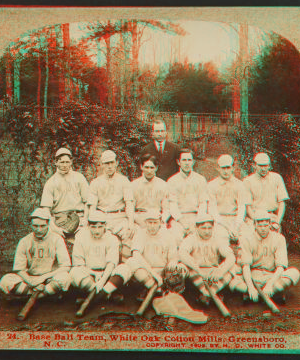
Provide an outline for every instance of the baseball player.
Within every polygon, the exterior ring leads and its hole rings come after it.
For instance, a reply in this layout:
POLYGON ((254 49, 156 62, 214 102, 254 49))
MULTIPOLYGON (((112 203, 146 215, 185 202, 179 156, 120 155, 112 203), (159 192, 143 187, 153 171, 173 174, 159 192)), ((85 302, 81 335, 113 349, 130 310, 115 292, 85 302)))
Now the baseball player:
POLYGON ((110 230, 122 240, 122 253, 123 257, 129 257, 131 253, 130 250, 130 245, 134 228, 134 211, 133 196, 130 184, 128 178, 122 175, 117 172, 118 161, 116 159, 116 154, 110 150, 105 150, 101 156, 101 163, 103 170, 103 174, 99 176, 91 182, 88 203, 90 207, 89 211, 92 212, 97 210, 106 213, 107 229, 110 230))
POLYGON ((242 274, 236 274, 230 283, 230 289, 240 291, 245 293, 244 300, 248 300, 248 295, 252 301, 258 301, 258 293, 253 283, 255 281, 270 298, 276 293, 281 292, 281 300, 285 302, 285 297, 282 291, 291 285, 296 285, 299 279, 299 270, 293 267, 288 267, 288 262, 286 242, 285 237, 280 233, 271 230, 271 216, 266 210, 256 210, 254 221, 254 231, 250 227, 248 232, 243 232, 240 239, 241 249, 240 263, 242 267, 242 274))
POLYGON ((256 209, 262 209, 267 211, 271 214, 271 222, 274 229, 279 229, 285 212, 285 201, 289 199, 289 197, 282 177, 277 173, 270 171, 270 159, 268 155, 264 153, 259 153, 255 155, 254 160, 255 173, 243 179, 244 184, 251 194, 252 200, 251 205, 247 205, 247 216, 252 220, 254 219, 256 209))
POLYGON ((170 207, 170 213, 172 217, 171 226, 172 230, 181 236, 181 239, 195 229, 195 220, 198 213, 207 213, 209 198, 209 194, 206 179, 201 175, 193 171, 193 167, 195 162, 192 151, 188 149, 181 149, 179 153, 178 163, 180 167, 180 171, 174 175, 168 180, 170 207))
POLYGON ((167 222, 170 216, 169 209, 169 203, 167 185, 165 181, 155 176, 158 165, 157 159, 152 154, 146 154, 141 157, 141 164, 142 176, 131 182, 132 190, 134 199, 135 213, 134 218, 136 223, 140 226, 145 227, 145 215, 148 210, 155 208, 161 212, 163 224, 167 222))
POLYGON ((50 214, 46 209, 38 208, 32 213, 30 217, 32 232, 20 240, 15 255, 13 268, 13 272, 3 276, 0 282, 0 288, 5 294, 20 295, 29 295, 36 291, 40 291, 39 298, 48 295, 53 295, 59 292, 64 292, 68 290, 71 280, 69 274, 71 264, 68 252, 63 238, 59 235, 49 229, 50 214), (57 262, 57 268, 53 267, 55 262, 57 262))
POLYGON ((132 256, 123 264, 118 265, 109 281, 99 293, 99 298, 107 298, 110 294, 129 280, 133 276, 147 288, 145 289, 150 289, 156 282, 159 287, 163 284, 163 280, 162 276, 165 268, 177 270, 178 264, 178 256, 177 247, 171 232, 162 226, 161 215, 158 210, 150 209, 145 217, 146 228, 139 228, 134 236, 132 246, 132 256))
POLYGON ((72 170, 72 155, 69 149, 64 148, 60 148, 55 155, 56 172, 45 184, 42 195, 40 207, 48 208, 52 215, 51 224, 51 229, 63 236, 69 241, 73 242, 74 234, 79 225, 84 226, 87 220, 87 211, 88 183, 84 176, 80 173, 72 170))
POLYGON ((233 266, 235 262, 235 257, 233 252, 228 243, 228 234, 226 230, 220 226, 214 224, 214 220, 211 214, 198 214, 196 221, 196 231, 188 235, 182 242, 179 248, 179 260, 189 268, 188 275, 200 292, 199 301, 206 305, 210 304, 210 296, 202 280, 204 279, 209 281, 212 291, 216 293, 225 287, 230 281, 232 277, 229 271, 233 266))
POLYGON ((217 159, 219 176, 208 183, 208 187, 211 199, 209 212, 212 214, 217 223, 218 223, 225 227, 229 233, 231 239, 237 240, 242 226, 243 225, 246 212, 246 205, 251 204, 250 196, 242 181, 238 180, 233 174, 234 169, 233 166, 234 159, 230 155, 224 154, 217 159))
POLYGON ((84 228, 76 234, 72 257, 72 263, 73 267, 70 273, 72 280, 72 285, 89 292, 95 287, 100 291, 108 280, 113 270, 117 265, 119 261, 119 239, 109 231, 106 231, 106 218, 104 213, 100 212, 90 212, 88 219, 88 226, 84 228))

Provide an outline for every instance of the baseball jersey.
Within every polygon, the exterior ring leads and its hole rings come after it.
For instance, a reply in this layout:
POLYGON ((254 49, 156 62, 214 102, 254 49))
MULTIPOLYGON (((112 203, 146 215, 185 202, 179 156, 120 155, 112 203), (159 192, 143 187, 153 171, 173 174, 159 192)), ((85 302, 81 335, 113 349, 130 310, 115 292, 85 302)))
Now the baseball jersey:
POLYGON ((45 237, 41 240, 36 238, 33 232, 21 239, 17 247, 14 260, 13 271, 17 272, 25 270, 27 271, 29 275, 42 275, 52 271, 55 260, 57 261, 58 267, 67 267, 71 266, 70 258, 63 238, 59 235, 49 230, 45 237))
POLYGON ((137 179, 131 182, 131 184, 135 206, 135 210, 139 210, 146 211, 151 208, 155 208, 164 213, 164 217, 169 212, 169 208, 168 191, 166 182, 159 178, 155 176, 149 182, 143 175, 137 179))
POLYGON ((90 185, 90 190, 88 200, 88 205, 95 205, 97 209, 105 212, 108 211, 125 210, 125 201, 133 201, 133 196, 129 181, 127 177, 116 172, 111 178, 106 177, 106 175, 101 175, 92 181, 90 185))
POLYGON ((105 269, 107 263, 111 262, 116 266, 119 261, 119 242, 116 236, 108 231, 105 232, 103 236, 99 239, 93 238, 89 229, 90 228, 85 228, 76 234, 75 239, 72 256, 72 262, 73 266, 85 266, 89 268, 94 270, 101 269, 105 269))
POLYGON ((208 183, 208 187, 211 198, 216 201, 219 215, 237 215, 239 208, 251 203, 251 197, 249 193, 246 189, 242 181, 237 179, 237 178, 233 176, 229 179, 225 180, 220 177, 215 178, 208 183))
POLYGON ((279 266, 286 268, 288 267, 288 261, 286 243, 285 237, 283 235, 271 230, 266 238, 261 238, 259 234, 256 231, 250 230, 246 233, 243 233, 240 239, 241 251, 241 264, 242 266, 247 264, 251 266, 251 269, 260 269, 264 270, 273 271, 279 266))
POLYGON ((253 210, 259 209, 263 209, 270 212, 275 212, 278 208, 278 202, 290 199, 289 198, 283 179, 278 173, 273 172, 269 172, 265 177, 261 177, 256 173, 252 174, 242 180, 249 191, 251 195, 252 205, 253 210))
POLYGON ((235 262, 235 258, 234 254, 232 250, 228 244, 228 234, 220 226, 215 226, 213 231, 212 236, 209 240, 204 240, 198 235, 197 231, 188 235, 183 241, 180 246, 179 252, 184 251, 188 252, 193 258, 199 267, 207 267, 218 266, 221 262, 222 258, 225 258, 227 261, 232 262, 232 267, 235 262))
POLYGON ((40 207, 50 207, 53 214, 65 211, 75 210, 82 211, 84 210, 84 205, 87 201, 88 195, 88 189, 89 187, 86 179, 81 173, 70 170, 69 174, 63 175, 57 172, 46 182, 43 190, 40 207))
POLYGON ((136 250, 140 252, 151 267, 165 267, 169 261, 173 259, 177 259, 177 246, 174 240, 170 231, 162 227, 155 236, 148 234, 147 230, 140 227, 134 236, 131 248, 132 251, 136 250))
POLYGON ((209 201, 209 196, 207 184, 206 179, 201 175, 193 171, 192 170, 188 176, 180 170, 177 174, 173 175, 168 181, 170 206, 170 212, 174 219, 177 220, 180 218, 182 213, 197 212, 200 204, 204 202, 209 201))

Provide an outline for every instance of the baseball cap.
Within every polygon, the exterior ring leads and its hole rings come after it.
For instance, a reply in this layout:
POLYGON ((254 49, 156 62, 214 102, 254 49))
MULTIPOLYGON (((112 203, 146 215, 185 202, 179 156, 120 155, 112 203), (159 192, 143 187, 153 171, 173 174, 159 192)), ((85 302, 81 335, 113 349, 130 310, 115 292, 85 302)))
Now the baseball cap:
POLYGON ((145 220, 149 219, 158 220, 161 218, 161 214, 158 210, 154 209, 149 209, 151 210, 148 210, 145 216, 145 220))
POLYGON ((69 149, 65 148, 61 148, 58 150, 57 151, 55 155, 56 158, 62 155, 67 155, 72 156, 71 151, 69 149))
POLYGON ((38 218, 46 220, 50 220, 50 213, 49 209, 43 208, 37 208, 31 213, 30 218, 30 219, 34 218, 38 218))
POLYGON ((270 220, 271 218, 270 214, 265 210, 256 210, 254 216, 254 220, 258 221, 261 220, 270 220))
POLYGON ((217 162, 220 167, 225 167, 232 166, 234 160, 233 159, 230 155, 226 154, 223 154, 225 155, 221 155, 218 159, 217 162))
POLYGON ((265 153, 260 153, 256 154, 254 158, 254 162, 259 165, 268 165, 270 164, 270 160, 269 156, 265 153))
POLYGON ((104 163, 112 161, 115 161, 116 159, 116 155, 113 151, 109 150, 107 150, 103 152, 101 156, 101 162, 104 163))
POLYGON ((99 222, 106 223, 106 217, 105 213, 98 211, 93 211, 92 213, 91 211, 88 217, 88 221, 93 222, 99 222))
POLYGON ((205 214, 199 214, 197 215, 195 223, 198 224, 204 223, 207 222, 214 222, 214 219, 211 214, 203 213, 205 214))

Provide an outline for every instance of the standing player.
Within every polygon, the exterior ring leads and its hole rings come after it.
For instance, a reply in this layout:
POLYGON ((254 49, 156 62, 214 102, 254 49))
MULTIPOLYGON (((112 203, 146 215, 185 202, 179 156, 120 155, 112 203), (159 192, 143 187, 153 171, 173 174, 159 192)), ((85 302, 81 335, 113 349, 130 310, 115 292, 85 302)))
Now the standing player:
POLYGON ((175 233, 180 234, 181 238, 182 238, 190 232, 194 230, 196 216, 200 213, 207 213, 209 198, 209 194, 206 179, 201 175, 193 171, 193 167, 195 162, 192 151, 188 149, 181 149, 179 152, 178 164, 180 167, 180 171, 168 180, 170 205, 170 213, 173 219, 171 222, 171 227, 175 233))
POLYGON ((247 214, 249 218, 253 220, 255 216, 255 211, 259 209, 265 210, 272 214, 271 219, 272 225, 275 229, 279 229, 285 212, 285 201, 289 199, 289 197, 282 177, 277 173, 270 171, 270 159, 268 155, 264 153, 258 153, 254 158, 255 173, 243 179, 245 186, 250 192, 252 199, 252 204, 247 206, 247 214))
POLYGON ((132 256, 123 264, 118 265, 108 283, 104 286, 103 290, 99 293, 99 299, 106 298, 114 291, 128 281, 133 276, 147 288, 145 289, 150 289, 156 282, 159 287, 163 284, 162 274, 165 268, 174 269, 178 268, 178 256, 176 243, 173 239, 171 232, 165 228, 161 227, 161 214, 156 210, 149 210, 145 218, 146 228, 139 228, 134 237, 132 245, 132 256))
POLYGON ((242 181, 238 180, 233 174, 234 169, 233 166, 233 159, 230 155, 222 155, 217 159, 219 176, 208 183, 208 186, 211 200, 210 207, 210 211, 217 223, 218 223, 225 227, 228 231, 231 239, 237 240, 242 226, 244 222, 244 218, 246 213, 246 205, 250 204, 250 197, 242 181))
POLYGON ((141 157, 141 164, 142 176, 135 180, 131 184, 133 193, 135 209, 135 222, 140 226, 145 227, 145 215, 149 209, 154 208, 158 210, 162 215, 163 224, 167 222, 170 216, 169 209, 169 203, 167 185, 165 181, 155 176, 158 167, 158 163, 155 157, 150 154, 146 154, 141 157))
POLYGON ((134 225, 134 213, 133 196, 130 183, 127 177, 118 173, 117 172, 118 161, 116 159, 116 154, 110 150, 105 150, 101 156, 101 163, 103 170, 103 174, 99 176, 90 183, 90 192, 88 202, 90 212, 96 211, 100 211, 106 214, 107 230, 109 230, 120 238, 122 242, 122 255, 125 257, 129 257, 131 253, 130 250, 130 244, 133 233, 134 225))
POLYGON ((196 231, 185 238, 179 248, 179 260, 189 268, 188 276, 200 292, 199 300, 204 304, 209 305, 210 301, 210 295, 203 282, 203 279, 207 280, 212 283, 210 286, 213 292, 217 293, 229 283, 232 277, 229 271, 234 265, 235 261, 235 257, 232 250, 229 246, 228 241, 228 233, 221 227, 215 226, 213 218, 210 214, 200 214, 196 220, 196 231))
POLYGON ((263 287, 264 292, 271 297, 276 293, 281 292, 281 300, 285 301, 283 290, 291 285, 296 285, 299 279, 299 270, 293 267, 288 267, 288 261, 286 243, 285 237, 277 232, 271 230, 270 214, 264 210, 257 210, 255 213, 255 219, 254 223, 255 231, 249 228, 249 231, 242 234, 241 239, 241 256, 240 261, 242 268, 242 272, 243 276, 237 274, 230 283, 231 290, 237 290, 246 294, 243 299, 247 299, 247 292, 251 300, 258 301, 258 293, 253 283, 255 281, 258 285, 263 287))
POLYGON ((38 208, 30 215, 32 232, 20 240, 15 255, 13 269, 14 273, 10 273, 3 276, 0 282, 0 288, 5 294, 22 295, 27 295, 31 294, 35 291, 41 291, 40 297, 47 295, 53 295, 59 292, 68 290, 70 283, 70 279, 69 272, 71 264, 68 252, 66 246, 62 237, 49 229, 50 213, 45 209, 38 208), (55 271, 54 264, 57 261, 57 268, 55 271))
POLYGON ((88 227, 84 228, 78 233, 76 234, 72 257, 72 261, 73 267, 70 273, 72 280, 72 285, 89 292, 96 286, 97 290, 100 291, 108 280, 113 270, 117 265, 119 261, 119 241, 116 236, 106 231, 106 221, 104 213, 96 212, 90 212, 88 219, 88 227))
POLYGON ((55 155, 56 172, 46 183, 43 190, 40 207, 49 209, 53 217, 51 224, 51 228, 58 233, 68 239, 68 241, 73 241, 73 236, 79 225, 85 225, 87 217, 87 208, 86 204, 88 195, 88 183, 84 176, 80 173, 72 170, 72 154, 67 148, 60 148, 55 155))
POLYGON ((165 181, 173 175, 178 171, 178 166, 177 161, 179 149, 178 145, 175 144, 166 140, 167 135, 166 126, 164 122, 160 120, 153 122, 152 129, 152 133, 153 141, 147 145, 143 148, 140 155, 150 154, 156 157, 158 164, 158 168, 156 176, 164 180, 165 181))

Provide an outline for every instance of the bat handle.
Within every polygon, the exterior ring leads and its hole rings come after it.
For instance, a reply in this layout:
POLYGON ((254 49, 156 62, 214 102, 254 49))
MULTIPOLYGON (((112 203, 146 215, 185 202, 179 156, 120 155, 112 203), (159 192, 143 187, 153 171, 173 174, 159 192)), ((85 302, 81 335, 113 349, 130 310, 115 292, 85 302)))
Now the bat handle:
POLYGON ((146 297, 141 305, 138 310, 136 314, 137 315, 142 316, 145 311, 149 305, 149 304, 153 297, 158 287, 158 285, 156 282, 151 288, 148 293, 146 297))
POLYGON ((92 300, 96 294, 96 288, 94 288, 90 293, 86 299, 85 299, 80 308, 77 312, 76 315, 76 317, 81 317, 83 316, 86 309, 89 305, 92 300))
POLYGON ((259 294, 262 298, 266 304, 271 310, 274 313, 279 313, 280 311, 280 310, 276 305, 272 299, 266 294, 263 291, 259 285, 254 281, 253 282, 253 283, 259 294))
POLYGON ((24 321, 26 318, 29 312, 34 305, 40 293, 40 291, 35 291, 31 296, 25 305, 19 313, 17 317, 17 320, 20 321, 24 321))
POLYGON ((214 302, 217 307, 220 311, 224 317, 230 317, 231 315, 231 314, 228 309, 218 296, 217 294, 213 292, 205 279, 203 279, 203 282, 206 288, 214 302))

